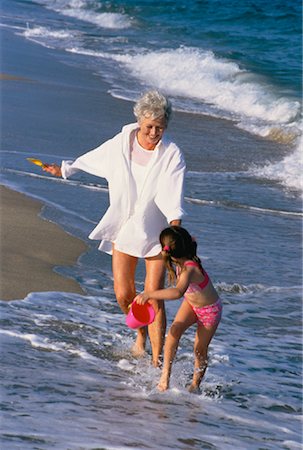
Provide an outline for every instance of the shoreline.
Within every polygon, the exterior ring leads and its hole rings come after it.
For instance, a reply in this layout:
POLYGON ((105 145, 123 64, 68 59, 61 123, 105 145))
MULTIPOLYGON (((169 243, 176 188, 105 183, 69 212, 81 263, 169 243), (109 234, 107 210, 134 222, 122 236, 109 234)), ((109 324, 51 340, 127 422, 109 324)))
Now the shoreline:
MULTIPOLYGON (((2 148, 8 151, 16 151, 16 149, 39 149, 38 153, 51 154, 55 158, 73 159, 116 135, 124 125, 136 121, 133 112, 133 102, 113 96, 110 92, 112 88, 101 72, 79 63, 76 55, 58 50, 43 47, 38 44, 25 39, 8 30, 2 30, 3 39, 2 60, 2 100, 6 113, 2 118, 2 148), (29 129, 34 129, 34 133, 28 133, 29 129)), ((234 122, 225 119, 174 110, 168 129, 168 134, 177 145, 183 150, 189 171, 196 170, 197 165, 205 171, 242 171, 254 165, 263 165, 269 161, 277 162, 289 154, 288 146, 253 135, 235 126, 234 122), (225 141, 224 156, 224 163, 222 159, 222 141, 225 141), (193 147, 195 151, 195 161, 192 160, 193 147)))
POLYGON ((83 241, 68 234, 57 225, 38 216, 43 208, 43 203, 1 185, 0 192, 0 300, 10 300, 23 299, 31 292, 59 291, 86 294, 75 280, 63 276, 55 272, 54 268, 58 266, 71 266, 75 264, 80 256, 88 249, 83 241))

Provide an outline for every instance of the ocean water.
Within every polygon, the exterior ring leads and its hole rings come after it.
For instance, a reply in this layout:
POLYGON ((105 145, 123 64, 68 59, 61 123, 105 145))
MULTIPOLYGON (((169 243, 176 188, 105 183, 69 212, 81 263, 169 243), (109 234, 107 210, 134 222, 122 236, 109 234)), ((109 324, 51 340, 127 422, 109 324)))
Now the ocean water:
MULTIPOLYGON (((299 1, 173 1, 23 0, 3 0, 1 24, 5 55, 2 72, 10 72, 9 60, 17 49, 24 56, 19 75, 34 79, 37 83, 3 84, 2 101, 6 111, 2 118, 1 159, 1 184, 44 202, 42 216, 87 242, 89 248, 74 267, 57 267, 55 271, 75 278, 87 292, 85 296, 55 292, 32 292, 26 298, 1 303, 1 402, 1 447, 8 449, 223 449, 257 450, 302 449, 302 177, 301 6, 299 1), (156 389, 160 370, 150 367, 150 347, 142 360, 133 359, 129 352, 135 333, 126 327, 124 318, 114 298, 110 257, 97 251, 97 242, 87 240, 87 236, 108 206, 107 182, 82 173, 69 180, 54 179, 26 161, 31 156, 55 162, 86 152, 86 142, 97 144, 119 130, 139 93, 150 87, 160 88, 172 98, 175 114, 169 132, 184 150, 187 166, 185 195, 187 215, 183 223, 197 239, 201 258, 223 300, 224 317, 210 348, 210 364, 199 396, 187 393, 185 386, 192 374, 193 328, 182 338, 172 375, 171 390, 159 394, 156 389), (110 99, 117 108, 104 116, 98 99, 110 99), (44 57, 45 68, 37 63, 44 57)), ((169 302, 167 312, 170 324, 179 302, 169 302)), ((143 268, 140 262, 137 277, 138 291, 143 287, 143 268)))

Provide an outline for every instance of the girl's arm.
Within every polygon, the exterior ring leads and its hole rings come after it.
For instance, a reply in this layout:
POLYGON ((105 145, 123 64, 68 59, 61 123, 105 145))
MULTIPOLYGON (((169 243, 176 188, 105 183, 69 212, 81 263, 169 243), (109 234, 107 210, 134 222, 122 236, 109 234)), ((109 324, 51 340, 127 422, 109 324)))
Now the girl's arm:
POLYGON ((139 304, 144 305, 149 299, 164 300, 176 300, 182 297, 186 291, 190 282, 190 274, 193 268, 186 268, 180 275, 177 282, 176 287, 172 287, 164 289, 161 289, 153 291, 145 291, 137 295, 134 300, 139 304))

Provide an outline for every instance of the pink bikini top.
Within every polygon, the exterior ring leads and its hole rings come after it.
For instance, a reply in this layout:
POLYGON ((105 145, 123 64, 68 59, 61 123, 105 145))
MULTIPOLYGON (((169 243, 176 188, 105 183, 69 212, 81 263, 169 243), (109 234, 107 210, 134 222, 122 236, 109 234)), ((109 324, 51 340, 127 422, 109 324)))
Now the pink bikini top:
POLYGON ((193 285, 199 286, 200 289, 204 289, 206 287, 210 280, 208 275, 206 271, 202 268, 200 266, 197 262, 193 261, 187 261, 183 264, 186 266, 194 266, 199 268, 204 276, 204 280, 200 283, 190 283, 190 284, 187 290, 187 293, 189 293, 195 290, 193 285))

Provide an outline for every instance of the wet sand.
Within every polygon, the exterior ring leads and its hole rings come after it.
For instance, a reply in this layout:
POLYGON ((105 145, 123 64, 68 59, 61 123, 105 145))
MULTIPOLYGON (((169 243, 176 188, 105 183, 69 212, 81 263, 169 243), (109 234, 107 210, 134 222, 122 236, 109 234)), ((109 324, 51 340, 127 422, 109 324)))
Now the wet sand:
POLYGON ((62 276, 54 272, 54 266, 67 266, 74 265, 80 255, 86 251, 86 245, 80 240, 66 233, 58 226, 43 219, 38 216, 43 204, 16 192, 0 186, 0 300, 23 299, 29 292, 50 291, 59 291, 79 293, 84 293, 76 281, 62 276))

